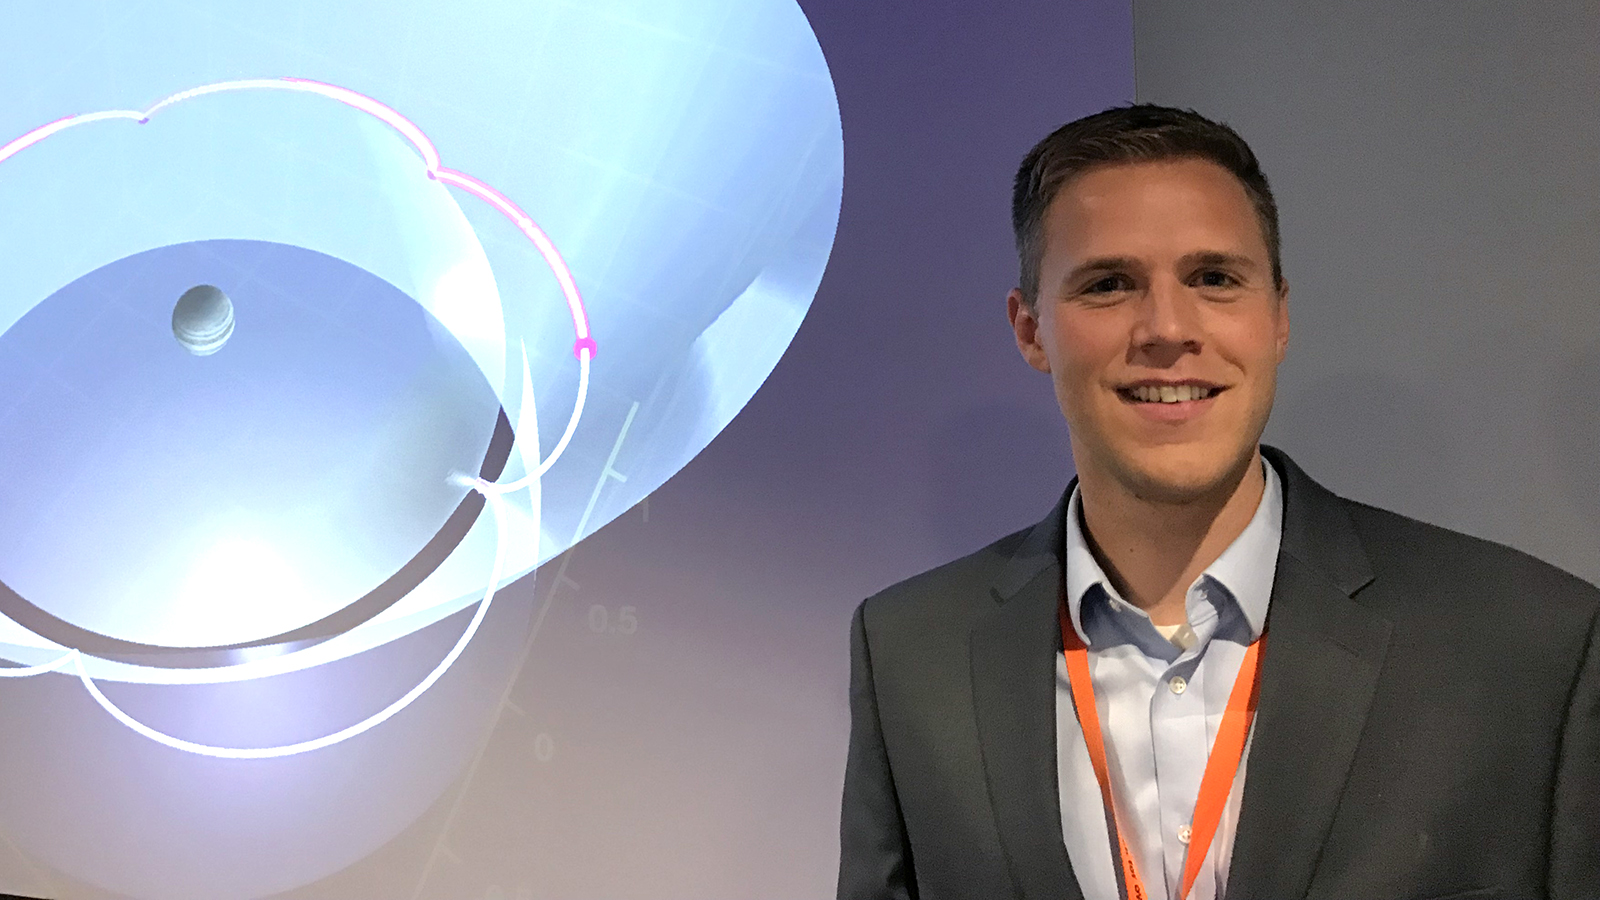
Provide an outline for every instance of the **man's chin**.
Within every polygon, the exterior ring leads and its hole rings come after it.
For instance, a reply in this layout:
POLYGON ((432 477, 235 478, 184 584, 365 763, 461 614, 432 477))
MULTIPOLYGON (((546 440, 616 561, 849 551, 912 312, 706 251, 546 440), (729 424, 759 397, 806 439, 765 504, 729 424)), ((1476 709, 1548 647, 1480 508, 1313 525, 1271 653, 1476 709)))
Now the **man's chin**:
POLYGON ((1208 502, 1223 502, 1233 494, 1255 453, 1253 445, 1242 454, 1183 447, 1168 448, 1123 460, 1119 479, 1133 495, 1147 502, 1180 505, 1208 502))

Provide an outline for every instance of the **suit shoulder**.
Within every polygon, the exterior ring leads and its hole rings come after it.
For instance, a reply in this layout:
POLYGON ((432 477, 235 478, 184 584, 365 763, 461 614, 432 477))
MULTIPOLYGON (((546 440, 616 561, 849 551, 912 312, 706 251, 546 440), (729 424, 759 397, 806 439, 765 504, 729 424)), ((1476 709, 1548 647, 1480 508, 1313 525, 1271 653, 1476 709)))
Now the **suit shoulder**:
POLYGON ((1436 587, 1502 599, 1510 592, 1591 614, 1600 611, 1600 588, 1575 575, 1513 547, 1414 519, 1399 513, 1350 500, 1344 501, 1378 575, 1424 581, 1436 587))
POLYGON ((976 551, 895 583, 862 601, 859 607, 864 626, 870 631, 913 629, 968 620, 976 613, 994 606, 992 586, 1004 565, 1015 553, 1032 529, 1025 528, 999 539, 976 551))

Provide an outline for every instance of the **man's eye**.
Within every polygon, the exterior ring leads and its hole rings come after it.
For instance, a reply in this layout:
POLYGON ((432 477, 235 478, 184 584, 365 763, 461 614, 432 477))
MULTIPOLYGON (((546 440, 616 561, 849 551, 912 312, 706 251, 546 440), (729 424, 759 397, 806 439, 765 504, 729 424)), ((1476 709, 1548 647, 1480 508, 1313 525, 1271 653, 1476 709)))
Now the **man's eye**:
POLYGON ((1085 290, 1088 293, 1105 293, 1120 290, 1126 288, 1128 279, 1124 276, 1118 275, 1109 275, 1095 281, 1088 285, 1085 290))
POLYGON ((1219 270, 1206 270, 1200 274, 1200 282, 1203 286, 1212 287, 1227 287, 1237 284, 1237 280, 1227 272, 1219 270))

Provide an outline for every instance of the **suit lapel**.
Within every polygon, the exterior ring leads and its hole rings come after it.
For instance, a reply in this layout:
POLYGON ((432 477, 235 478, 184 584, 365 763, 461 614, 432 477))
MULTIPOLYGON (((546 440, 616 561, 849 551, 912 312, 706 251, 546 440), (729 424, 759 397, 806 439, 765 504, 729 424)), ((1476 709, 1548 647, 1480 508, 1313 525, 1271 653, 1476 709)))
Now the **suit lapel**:
POLYGON ((1284 533, 1268 612, 1267 641, 1262 660, 1262 685, 1227 887, 1230 900, 1303 897, 1307 892, 1353 759, 1389 641, 1391 623, 1351 599, 1373 576, 1342 501, 1315 483, 1281 453, 1266 447, 1262 450, 1285 478, 1284 533))
POLYGON ((1061 649, 1056 614, 1061 571, 1059 556, 1064 501, 1026 537, 997 580, 992 592, 1000 605, 976 624, 970 638, 971 676, 983 766, 1002 847, 1021 896, 1033 900, 1083 900, 1065 849, 1060 814, 1056 760, 1055 701, 1055 656, 1061 649))

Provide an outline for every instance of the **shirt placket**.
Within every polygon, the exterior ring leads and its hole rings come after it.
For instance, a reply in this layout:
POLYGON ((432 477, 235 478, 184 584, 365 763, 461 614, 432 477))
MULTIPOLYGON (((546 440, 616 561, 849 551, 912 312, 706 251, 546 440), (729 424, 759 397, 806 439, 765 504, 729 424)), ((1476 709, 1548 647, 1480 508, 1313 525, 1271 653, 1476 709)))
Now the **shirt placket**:
POLYGON ((1194 660, 1167 667, 1151 700, 1151 728, 1159 801, 1159 816, 1164 873, 1173 897, 1181 883, 1181 875, 1192 828, 1192 813, 1199 790, 1201 773, 1194 764, 1195 746, 1205 746, 1206 731, 1203 699, 1200 691, 1188 689, 1197 668, 1194 660))
MULTIPOLYGON (((1217 615, 1208 593, 1209 587, 1197 584, 1188 599, 1189 622, 1196 638, 1192 646, 1163 669, 1159 661, 1151 660, 1160 671, 1150 707, 1150 729, 1159 801, 1162 859, 1169 896, 1175 897, 1182 883, 1182 874, 1192 834, 1192 819, 1210 746, 1202 666, 1204 653, 1216 629, 1217 615)), ((1203 870, 1186 900, 1215 900, 1215 883, 1203 870)))

